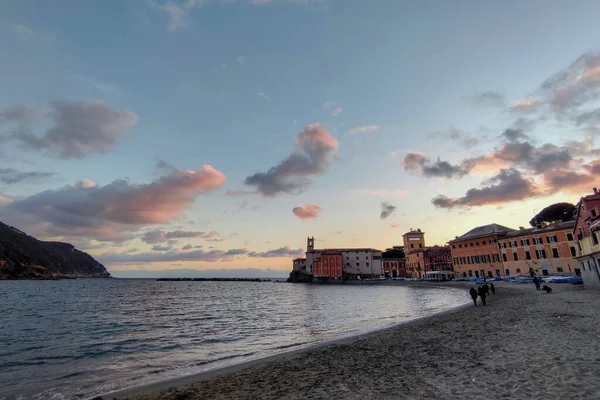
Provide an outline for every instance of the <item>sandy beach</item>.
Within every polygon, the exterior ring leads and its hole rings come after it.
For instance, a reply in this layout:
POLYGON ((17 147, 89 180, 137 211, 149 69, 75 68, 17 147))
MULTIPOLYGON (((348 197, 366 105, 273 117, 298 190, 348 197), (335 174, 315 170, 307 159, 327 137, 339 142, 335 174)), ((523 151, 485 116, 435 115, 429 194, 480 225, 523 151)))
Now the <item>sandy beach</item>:
MULTIPOLYGON (((497 283, 497 294, 489 297, 487 306, 467 307, 387 329, 296 352, 281 355, 257 362, 122 392, 104 398, 147 400, 235 399, 428 399, 434 398, 451 399, 600 399, 600 314, 598 310, 600 292, 566 284, 554 284, 552 294, 536 292, 533 285, 497 283)), ((453 287, 469 287, 462 283, 448 283, 453 287)))

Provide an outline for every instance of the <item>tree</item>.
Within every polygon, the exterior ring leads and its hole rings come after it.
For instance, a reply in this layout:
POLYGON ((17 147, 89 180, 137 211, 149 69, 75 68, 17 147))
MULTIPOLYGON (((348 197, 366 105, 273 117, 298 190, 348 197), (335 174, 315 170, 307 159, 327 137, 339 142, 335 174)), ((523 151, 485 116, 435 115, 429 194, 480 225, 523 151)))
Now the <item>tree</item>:
POLYGON ((387 258, 405 258, 405 253, 403 248, 401 247, 393 247, 395 248, 387 249, 382 254, 382 258, 386 259, 387 258))
POLYGON ((568 203, 555 203, 545 208, 532 218, 529 222, 532 227, 535 227, 538 223, 557 221, 569 221, 575 218, 576 207, 572 204, 568 203))

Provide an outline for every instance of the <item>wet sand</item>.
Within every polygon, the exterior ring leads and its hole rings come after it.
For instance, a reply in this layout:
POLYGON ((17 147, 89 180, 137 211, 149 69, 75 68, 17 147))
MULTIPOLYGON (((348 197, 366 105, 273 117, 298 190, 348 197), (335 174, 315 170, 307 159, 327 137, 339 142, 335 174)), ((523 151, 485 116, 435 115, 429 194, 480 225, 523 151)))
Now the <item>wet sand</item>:
MULTIPOLYGON (((235 399, 429 399, 433 398, 454 399, 596 399, 600 398, 600 292, 566 284, 554 284, 552 294, 536 292, 533 285, 498 283, 496 295, 489 296, 487 306, 471 306, 376 332, 229 368, 121 392, 116 396, 103 396, 109 398, 147 400, 235 399)), ((453 287, 469 287, 461 283, 448 283, 453 287)))

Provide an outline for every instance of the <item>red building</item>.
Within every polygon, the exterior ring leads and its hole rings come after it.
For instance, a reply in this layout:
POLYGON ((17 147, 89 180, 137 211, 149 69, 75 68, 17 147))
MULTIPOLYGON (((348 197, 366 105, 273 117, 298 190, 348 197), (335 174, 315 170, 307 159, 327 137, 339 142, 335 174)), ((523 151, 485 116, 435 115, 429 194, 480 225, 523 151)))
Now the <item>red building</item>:
POLYGON ((329 251, 325 251, 318 256, 313 262, 313 275, 315 278, 319 278, 342 279, 342 270, 343 258, 341 252, 329 251))
POLYGON ((423 254, 425 277, 441 280, 446 280, 454 278, 451 250, 451 245, 441 246, 436 245, 431 247, 425 247, 423 250, 423 254))
POLYGON ((388 278, 407 277, 406 260, 405 258, 385 258, 382 260, 384 276, 388 278))

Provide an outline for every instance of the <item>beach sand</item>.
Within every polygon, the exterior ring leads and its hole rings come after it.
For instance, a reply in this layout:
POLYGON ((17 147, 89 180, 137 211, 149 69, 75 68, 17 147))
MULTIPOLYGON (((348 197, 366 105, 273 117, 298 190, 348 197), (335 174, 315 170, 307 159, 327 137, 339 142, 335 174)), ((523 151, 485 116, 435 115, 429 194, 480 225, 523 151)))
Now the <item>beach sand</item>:
MULTIPOLYGON (((600 399, 600 292, 566 284, 554 284, 552 294, 536 292, 532 284, 497 283, 497 295, 488 296, 488 306, 467 307, 391 328, 250 364, 120 393, 117 397, 142 400, 242 399, 538 399, 600 399)), ((449 283, 453 287, 460 287, 460 283, 449 283)), ((107 400, 116 396, 103 396, 107 400)))

